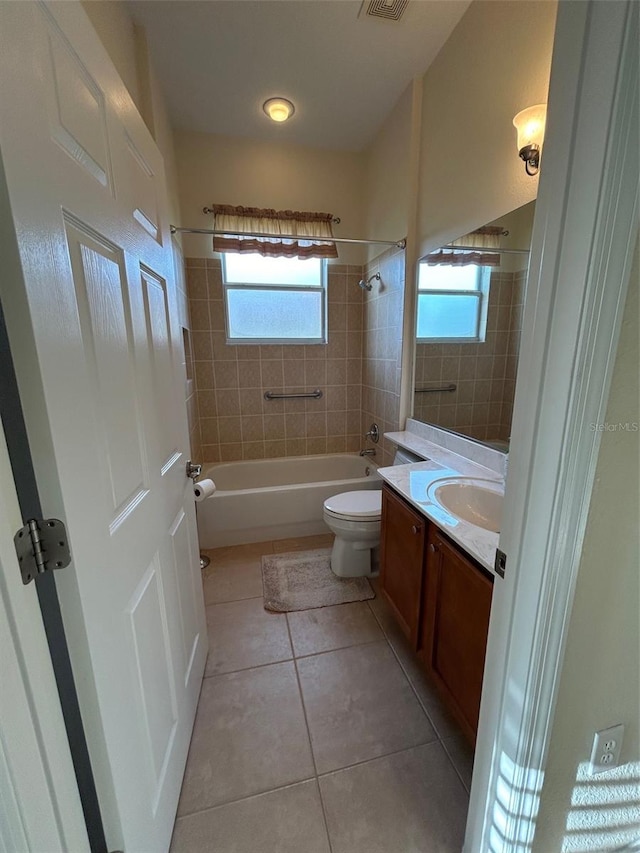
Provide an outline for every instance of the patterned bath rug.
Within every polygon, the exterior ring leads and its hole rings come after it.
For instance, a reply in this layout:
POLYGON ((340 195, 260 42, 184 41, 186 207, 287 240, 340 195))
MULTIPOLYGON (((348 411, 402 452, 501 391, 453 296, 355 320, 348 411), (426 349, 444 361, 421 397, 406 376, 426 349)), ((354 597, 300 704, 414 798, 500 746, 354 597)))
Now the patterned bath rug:
POLYGON ((330 569, 330 560, 331 548, 315 550, 266 555, 262 557, 262 568, 264 607, 268 610, 278 612, 296 611, 323 607, 375 598, 375 594, 367 578, 339 578, 330 569))

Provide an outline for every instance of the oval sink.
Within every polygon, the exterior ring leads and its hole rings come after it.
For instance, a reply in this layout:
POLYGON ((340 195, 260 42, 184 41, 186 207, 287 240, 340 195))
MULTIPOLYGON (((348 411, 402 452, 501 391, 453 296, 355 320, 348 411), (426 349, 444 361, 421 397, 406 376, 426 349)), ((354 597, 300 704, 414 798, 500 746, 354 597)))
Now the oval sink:
POLYGON ((503 490, 500 484, 488 480, 484 481, 470 478, 462 478, 433 484, 429 495, 446 510, 461 519, 491 532, 500 533, 502 512, 503 490))

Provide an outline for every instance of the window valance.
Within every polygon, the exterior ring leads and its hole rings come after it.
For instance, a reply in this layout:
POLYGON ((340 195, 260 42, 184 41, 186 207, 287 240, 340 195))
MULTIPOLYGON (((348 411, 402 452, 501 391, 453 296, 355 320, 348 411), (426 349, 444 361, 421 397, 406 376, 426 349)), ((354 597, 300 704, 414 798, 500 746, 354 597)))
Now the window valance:
POLYGON ((459 266, 471 264, 479 266, 485 266, 496 267, 500 265, 500 253, 486 250, 499 249, 499 237, 505 234, 501 226, 484 226, 455 240, 446 248, 442 248, 426 256, 425 261, 430 266, 440 265, 459 266), (467 247, 463 250, 456 250, 456 245, 476 248, 480 251, 470 251, 467 247))
POLYGON ((264 256, 277 257, 320 258, 337 258, 338 254, 335 243, 331 242, 333 214, 327 213, 318 213, 224 205, 213 205, 211 209, 214 215, 214 231, 227 231, 230 235, 214 235, 213 246, 215 252, 259 253, 264 256), (281 235, 295 235, 293 240, 281 235))

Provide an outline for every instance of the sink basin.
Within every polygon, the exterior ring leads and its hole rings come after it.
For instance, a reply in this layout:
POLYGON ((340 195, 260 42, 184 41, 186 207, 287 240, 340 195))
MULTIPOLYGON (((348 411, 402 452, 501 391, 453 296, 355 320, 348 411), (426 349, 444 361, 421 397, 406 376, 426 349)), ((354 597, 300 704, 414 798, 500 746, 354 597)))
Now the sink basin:
POLYGON ((429 496, 449 512, 460 519, 492 532, 499 533, 500 529, 502 514, 503 490, 501 485, 492 481, 472 478, 458 478, 454 480, 434 482, 429 490, 429 496))

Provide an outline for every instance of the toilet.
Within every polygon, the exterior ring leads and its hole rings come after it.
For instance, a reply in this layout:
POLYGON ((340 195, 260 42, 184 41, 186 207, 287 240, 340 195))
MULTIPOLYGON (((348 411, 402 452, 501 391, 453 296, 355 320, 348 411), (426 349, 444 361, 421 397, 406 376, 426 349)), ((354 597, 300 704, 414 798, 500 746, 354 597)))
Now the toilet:
MULTIPOLYGON (((323 518, 326 524, 335 536, 330 562, 332 570, 337 577, 351 577, 374 576, 378 573, 377 560, 377 548, 379 544, 382 501, 382 493, 380 489, 370 489, 344 492, 324 500, 323 518)), ((424 461, 408 451, 399 449, 394 459, 394 465, 424 461)))
POLYGON ((370 489, 340 493, 325 500, 323 517, 330 530, 335 534, 335 538, 331 555, 331 570, 339 577, 347 577, 370 576, 375 573, 372 569, 372 550, 378 546, 380 539, 380 528, 382 493, 380 489, 370 489))

